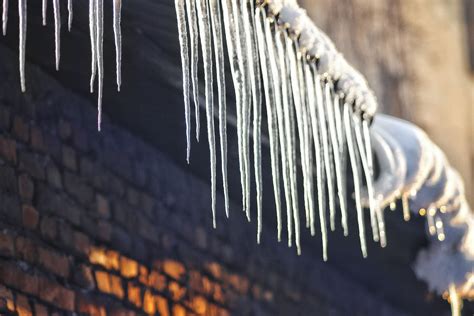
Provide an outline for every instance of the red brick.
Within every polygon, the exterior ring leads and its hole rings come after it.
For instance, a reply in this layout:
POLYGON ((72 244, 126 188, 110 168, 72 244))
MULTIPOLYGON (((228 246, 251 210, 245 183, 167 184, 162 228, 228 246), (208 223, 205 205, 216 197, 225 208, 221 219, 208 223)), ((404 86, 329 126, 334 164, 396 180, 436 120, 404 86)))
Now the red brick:
POLYGON ((70 123, 62 119, 60 119, 59 122, 59 134, 61 138, 61 139, 66 140, 70 137, 72 133, 72 129, 70 123))
POLYGON ((112 227, 110 223, 106 221, 102 220, 99 220, 98 225, 98 237, 103 241, 109 241, 111 240, 112 232, 112 227))
POLYGON ((88 236, 83 233, 78 231, 74 231, 73 235, 74 243, 74 248, 77 253, 84 255, 88 255, 90 250, 90 241, 88 236))
POLYGON ((31 263, 35 263, 37 259, 37 250, 36 246, 33 241, 24 237, 20 236, 18 236, 15 241, 15 246, 16 252, 18 259, 24 260, 31 263))
POLYGON ((35 314, 35 316, 48 316, 48 312, 47 308, 43 305, 39 303, 36 302, 34 306, 35 314))
POLYGON ((29 127, 27 122, 22 118, 18 116, 17 115, 14 119, 13 124, 13 131, 14 135, 24 142, 28 142, 29 138, 29 127))
POLYGON ((0 232, 0 255, 5 256, 13 256, 14 254, 14 240, 13 236, 7 231, 5 230, 0 232))
POLYGON ((4 136, 0 135, 0 155, 2 156, 8 161, 12 162, 16 164, 17 160, 16 143, 15 141, 4 137, 4 136))
POLYGON ((45 269, 62 277, 67 278, 69 275, 70 268, 69 267, 69 261, 67 257, 53 250, 48 249, 44 248, 39 248, 39 260, 40 264, 44 266, 45 269))
POLYGON ((40 226, 41 234, 48 239, 53 240, 57 239, 57 221, 55 218, 49 217, 44 217, 42 218, 40 226))
POLYGON ((30 177, 26 174, 21 174, 18 178, 18 185, 20 196, 23 199, 27 201, 31 201, 33 199, 34 191, 34 184, 30 177))
POLYGON ((103 195, 99 194, 96 195, 97 213, 103 218, 104 218, 108 219, 110 216, 110 207, 109 202, 103 195))
POLYGON ((46 174, 46 175, 48 183, 54 187, 58 189, 62 189, 62 178, 61 174, 56 166, 51 163, 47 165, 46 174))
POLYGON ((62 149, 62 157, 63 165, 67 168, 73 171, 77 171, 77 163, 75 150, 71 147, 67 146, 63 146, 62 149))
POLYGON ((32 295, 37 295, 39 290, 38 278, 36 275, 32 275, 22 271, 16 277, 17 279, 16 284, 17 282, 17 287, 24 292, 29 294, 32 295))
POLYGON ((31 129, 31 144, 33 148, 39 151, 44 152, 46 151, 46 148, 44 140, 42 131, 36 126, 32 126, 31 129))
POLYGON ((75 283, 79 285, 82 289, 89 290, 87 291, 94 289, 95 287, 94 279, 92 269, 88 266, 82 264, 74 268, 74 279, 75 283))
POLYGON ((37 227, 39 220, 39 214, 35 208, 33 206, 29 205, 23 205, 22 210, 22 218, 23 226, 29 229, 34 229, 37 227))
POLYGON ((41 278, 39 284, 39 295, 41 299, 52 304, 53 305, 66 310, 70 311, 74 311, 75 301, 75 293, 59 284, 49 280, 45 278, 41 278))
POLYGON ((6 131, 10 129, 11 117, 11 113, 10 109, 4 106, 0 106, 0 129, 5 130, 7 130, 6 131))

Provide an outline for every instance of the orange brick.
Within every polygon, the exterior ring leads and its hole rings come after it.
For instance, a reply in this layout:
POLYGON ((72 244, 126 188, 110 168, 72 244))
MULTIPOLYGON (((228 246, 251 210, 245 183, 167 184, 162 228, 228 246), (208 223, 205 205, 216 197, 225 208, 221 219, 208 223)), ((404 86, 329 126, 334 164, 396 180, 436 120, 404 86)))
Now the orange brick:
POLYGON ((149 286, 157 290, 158 291, 163 291, 166 287, 166 277, 158 272, 153 270, 150 274, 148 280, 148 286, 149 286))
POLYGON ((185 296, 186 292, 186 288, 182 286, 177 282, 175 281, 171 281, 169 284, 169 291, 171 294, 173 300, 178 301, 182 299, 185 296))
POLYGON ((137 307, 141 307, 142 305, 141 291, 140 287, 139 287, 134 284, 130 282, 128 284, 128 300, 137 307))
POLYGON ((153 315, 156 313, 156 309, 155 298, 149 290, 147 290, 144 295, 143 304, 143 310, 148 314, 153 315))
POLYGON ((113 294, 117 297, 121 299, 123 299, 124 295, 124 289, 123 291, 122 281, 119 276, 114 275, 110 275, 110 283, 111 293, 113 294))
POLYGON ((180 280, 186 272, 184 265, 174 260, 165 260, 163 263, 163 269, 165 273, 174 278, 178 280, 180 280))
POLYGON ((173 306, 173 316, 186 316, 186 312, 185 308, 181 305, 176 304, 176 305, 173 306))
POLYGON ((141 265, 139 267, 139 282, 145 285, 147 285, 148 279, 148 270, 145 266, 141 265))
POLYGON ((133 278, 137 276, 138 274, 138 263, 134 260, 122 256, 121 258, 120 256, 120 269, 122 276, 126 277, 127 278, 133 278))
POLYGON ((199 315, 206 315, 207 307, 208 303, 206 299, 202 296, 196 296, 192 298, 191 303, 192 308, 196 314, 197 313, 199 315))
POLYGON ((22 295, 17 295, 16 306, 17 307, 16 310, 19 316, 32 316, 32 313, 30 305, 26 296, 22 295))
POLYGON ((110 283, 110 277, 108 273, 103 271, 96 271, 95 273, 97 286, 100 291, 105 293, 110 294, 111 292, 110 283))
POLYGON ((166 299, 160 296, 157 296, 156 298, 156 302, 158 311, 161 316, 170 316, 170 313, 168 303, 166 299))

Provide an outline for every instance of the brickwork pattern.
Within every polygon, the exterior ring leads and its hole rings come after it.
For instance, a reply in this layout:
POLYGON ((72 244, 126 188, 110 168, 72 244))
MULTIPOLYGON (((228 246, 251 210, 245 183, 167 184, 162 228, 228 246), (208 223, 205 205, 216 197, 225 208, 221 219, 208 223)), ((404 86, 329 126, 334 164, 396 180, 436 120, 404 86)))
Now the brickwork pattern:
MULTIPOLYGON (((375 310, 380 315, 399 315, 393 309, 322 264, 319 255, 299 258, 290 250, 265 237, 261 247, 255 245, 253 225, 246 222, 242 213, 236 208, 228 222, 219 213, 217 230, 210 229, 209 186, 175 165, 169 158, 105 119, 102 133, 96 132, 96 112, 89 102, 68 92, 39 70, 29 65, 29 91, 20 95, 13 61, 0 63, 0 230, 0 314, 11 315, 263 315, 346 315, 351 311, 359 315, 375 310), (347 307, 335 304, 338 295, 346 299, 347 307), (352 302, 357 302, 357 308, 350 308, 352 302)), ((15 59, 0 48, 0 55, 15 59)))

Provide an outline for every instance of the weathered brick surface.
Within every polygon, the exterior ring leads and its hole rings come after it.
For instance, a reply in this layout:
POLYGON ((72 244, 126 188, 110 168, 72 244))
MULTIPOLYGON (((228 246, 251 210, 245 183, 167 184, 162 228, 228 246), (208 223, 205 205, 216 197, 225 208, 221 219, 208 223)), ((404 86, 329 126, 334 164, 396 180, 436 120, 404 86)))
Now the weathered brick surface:
MULTIPOLYGON (((293 251, 275 245, 272 239, 264 240, 262 246, 257 246, 252 238, 254 231, 236 206, 231 221, 224 221, 224 212, 218 212, 218 230, 211 229, 209 185, 178 167, 162 153, 105 119, 102 133, 95 130, 96 113, 89 102, 67 93, 46 76, 36 72, 40 82, 48 82, 41 95, 19 94, 17 82, 8 94, 0 89, 0 315, 69 315, 73 312, 88 315, 279 315, 336 315, 363 314, 364 306, 376 311, 387 310, 387 305, 320 263, 319 254, 297 259, 293 251), (330 300, 339 295, 350 301, 353 292, 357 294, 357 310, 348 310, 330 300), (300 267, 313 267, 309 269, 296 269, 295 260, 299 260, 300 267), (325 288, 327 283, 341 284, 331 289, 325 288), (321 284, 319 274, 331 281, 321 284), (306 281, 310 269, 314 275, 306 281)), ((218 209, 223 210, 221 196, 218 209)), ((0 75, 6 66, 2 61, 0 75)), ((16 69, 7 69, 16 76, 16 69)))

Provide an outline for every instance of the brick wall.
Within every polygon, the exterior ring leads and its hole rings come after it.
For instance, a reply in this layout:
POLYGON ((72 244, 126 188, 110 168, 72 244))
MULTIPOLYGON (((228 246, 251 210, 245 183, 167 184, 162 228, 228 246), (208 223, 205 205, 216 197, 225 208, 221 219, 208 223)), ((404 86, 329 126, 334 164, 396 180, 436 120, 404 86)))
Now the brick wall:
MULTIPOLYGON (((68 314, 103 315, 137 315, 148 314, 171 315, 364 315, 370 311, 378 315, 400 315, 381 299, 371 295, 362 287, 346 279, 321 261, 319 253, 306 252, 304 256, 297 257, 292 250, 276 243, 272 234, 266 232, 262 246, 255 245, 255 225, 247 223, 239 207, 234 207, 229 221, 219 211, 218 230, 211 229, 209 185, 174 164, 172 160, 106 119, 101 134, 96 131, 96 111, 88 101, 71 93, 38 69, 28 65, 28 93, 20 94, 15 56, 0 46, 0 207, 0 315, 61 315, 68 314)), ((220 196, 218 210, 223 210, 220 196)))

